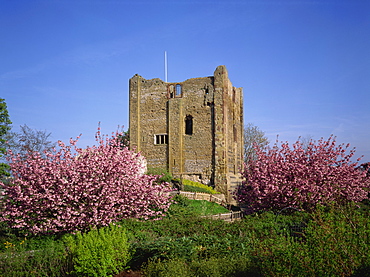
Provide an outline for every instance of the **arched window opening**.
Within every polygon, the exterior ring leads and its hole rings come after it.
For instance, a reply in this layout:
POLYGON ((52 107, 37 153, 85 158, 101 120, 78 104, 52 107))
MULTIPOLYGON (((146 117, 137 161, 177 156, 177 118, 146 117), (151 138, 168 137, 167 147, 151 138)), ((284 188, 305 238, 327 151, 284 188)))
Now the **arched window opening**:
POLYGON ((168 88, 168 98, 174 98, 174 86, 172 85, 171 84, 168 88))
POLYGON ((185 134, 188 135, 192 135, 193 133, 193 117, 191 115, 187 115, 185 119, 185 134))

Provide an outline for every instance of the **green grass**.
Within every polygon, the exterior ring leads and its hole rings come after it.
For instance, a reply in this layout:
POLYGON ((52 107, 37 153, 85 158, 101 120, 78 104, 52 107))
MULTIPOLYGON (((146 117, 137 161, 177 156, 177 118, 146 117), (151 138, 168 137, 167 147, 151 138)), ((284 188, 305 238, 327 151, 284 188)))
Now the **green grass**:
POLYGON ((147 174, 150 175, 158 175, 162 177, 157 181, 162 182, 166 182, 170 183, 173 177, 172 176, 167 170, 160 168, 150 168, 150 166, 147 170, 147 174))
POLYGON ((188 208, 194 210, 195 214, 200 215, 210 215, 222 213, 229 213, 230 211, 224 207, 217 204, 213 202, 211 202, 204 200, 189 200, 190 202, 188 208))
POLYGON ((168 212, 168 217, 193 217, 209 215, 217 214, 222 213, 227 213, 231 211, 222 206, 216 203, 203 200, 191 200, 181 195, 176 195, 174 199, 175 203, 171 205, 171 206, 168 212))

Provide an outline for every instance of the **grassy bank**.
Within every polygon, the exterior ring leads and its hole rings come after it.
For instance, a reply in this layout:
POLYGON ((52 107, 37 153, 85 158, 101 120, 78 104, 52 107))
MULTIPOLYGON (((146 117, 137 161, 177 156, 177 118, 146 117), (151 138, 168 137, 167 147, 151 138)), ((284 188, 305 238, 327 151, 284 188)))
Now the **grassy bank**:
POLYGON ((364 205, 360 208, 354 205, 338 207, 319 207, 313 214, 294 211, 278 214, 269 212, 247 216, 242 220, 231 223, 201 217, 201 215, 220 212, 224 208, 212 203, 209 208, 207 203, 177 197, 178 203, 171 206, 167 216, 163 220, 151 221, 125 220, 117 224, 117 228, 105 229, 87 236, 68 235, 69 240, 64 236, 49 236, 27 237, 1 226, 0 276, 114 276, 118 272, 130 268, 145 276, 278 276, 370 276, 370 226, 368 205, 364 205), (90 264, 100 269, 100 275, 87 274, 90 264), (119 241, 125 241, 119 252, 115 251, 119 241), (115 263, 121 258, 120 265, 115 263), (75 247, 72 252, 71 245, 75 247))

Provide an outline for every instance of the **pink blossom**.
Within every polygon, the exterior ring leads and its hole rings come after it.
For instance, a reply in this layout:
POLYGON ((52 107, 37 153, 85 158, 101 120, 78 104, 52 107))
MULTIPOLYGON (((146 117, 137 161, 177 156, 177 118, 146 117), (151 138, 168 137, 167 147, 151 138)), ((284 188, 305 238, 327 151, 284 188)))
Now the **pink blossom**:
POLYGON ((6 197, 4 201, 4 210, 0 216, 0 220, 7 222, 10 227, 29 230, 34 233, 47 233, 70 232, 87 229, 91 226, 104 226, 127 217, 140 218, 155 218, 163 216, 170 204, 170 198, 167 193, 170 189, 167 183, 157 184, 157 176, 141 175, 143 157, 131 151, 127 148, 121 148, 117 136, 112 138, 102 137, 98 131, 96 135, 97 146, 93 146, 86 149, 76 147, 77 140, 71 139, 69 146, 59 141, 60 149, 49 152, 45 158, 36 153, 30 153, 25 159, 9 152, 9 161, 14 178, 11 185, 0 183, 6 197))
POLYGON ((333 201, 341 203, 351 201, 358 202, 366 198, 370 188, 370 178, 366 177, 366 173, 356 168, 357 164, 350 161, 356 151, 348 149, 349 144, 336 146, 335 137, 331 136, 326 142, 322 138, 316 142, 312 141, 305 147, 298 141, 293 144, 292 150, 286 142, 279 145, 277 141, 273 147, 265 151, 256 146, 257 159, 249 162, 242 173, 244 180, 243 184, 235 191, 235 198, 242 204, 247 206, 253 210, 279 209, 290 206, 299 208, 312 209, 317 203, 325 204, 333 201))

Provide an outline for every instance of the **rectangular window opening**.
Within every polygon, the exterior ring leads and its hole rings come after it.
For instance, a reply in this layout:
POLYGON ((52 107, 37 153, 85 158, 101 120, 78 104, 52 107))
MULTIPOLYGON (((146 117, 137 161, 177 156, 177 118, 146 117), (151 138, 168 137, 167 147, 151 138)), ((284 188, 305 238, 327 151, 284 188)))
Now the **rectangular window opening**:
POLYGON ((188 135, 193 135, 193 117, 191 115, 187 115, 185 119, 185 134, 188 135))
POLYGON ((176 95, 177 97, 181 97, 182 93, 182 89, 180 84, 177 84, 176 87, 176 95))
POLYGON ((157 134, 159 135, 155 135, 154 142, 157 145, 163 145, 168 144, 168 135, 166 134, 157 134))

